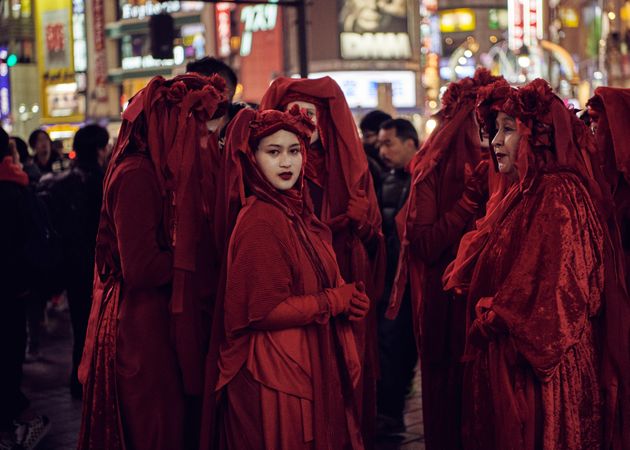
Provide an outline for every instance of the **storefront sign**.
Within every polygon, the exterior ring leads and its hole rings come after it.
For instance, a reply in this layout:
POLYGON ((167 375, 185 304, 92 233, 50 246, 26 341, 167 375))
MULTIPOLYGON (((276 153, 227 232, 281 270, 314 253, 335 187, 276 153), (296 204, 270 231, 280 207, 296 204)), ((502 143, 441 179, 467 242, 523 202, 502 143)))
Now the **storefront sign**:
POLYGON ((414 71, 339 71, 339 72, 313 73, 309 75, 309 78, 320 78, 325 76, 329 76, 337 82, 343 91, 350 108, 374 108, 378 106, 378 83, 392 83, 392 92, 393 106, 397 108, 411 108, 416 107, 416 83, 414 71))
POLYGON ((134 56, 122 58, 121 65, 123 70, 145 69, 149 68, 166 67, 184 64, 185 58, 185 54, 183 46, 175 46, 173 49, 174 59, 154 59, 151 55, 141 56, 134 56))
POLYGON ((218 3, 215 10, 216 20, 217 46, 217 53, 219 57, 229 57, 231 53, 231 3, 218 3))
POLYGON ((459 8, 461 9, 445 10, 440 12, 440 31, 443 33, 474 31, 476 26, 476 18, 474 10, 466 8, 459 8))
POLYGON ((251 53, 253 38, 253 33, 261 31, 268 31, 273 30, 276 26, 278 15, 278 5, 269 4, 269 5, 244 6, 241 11, 240 20, 243 25, 243 31, 241 37, 241 41, 240 56, 246 56, 251 53))
POLYGON ((407 11, 407 1, 391 2, 365 2, 361 0, 339 0, 340 51, 342 59, 409 59, 411 55, 411 44, 408 32, 407 11))
POLYGON ((543 39, 543 9, 542 0, 508 0, 508 41, 510 49, 517 52, 522 46, 536 46, 538 41, 543 39))

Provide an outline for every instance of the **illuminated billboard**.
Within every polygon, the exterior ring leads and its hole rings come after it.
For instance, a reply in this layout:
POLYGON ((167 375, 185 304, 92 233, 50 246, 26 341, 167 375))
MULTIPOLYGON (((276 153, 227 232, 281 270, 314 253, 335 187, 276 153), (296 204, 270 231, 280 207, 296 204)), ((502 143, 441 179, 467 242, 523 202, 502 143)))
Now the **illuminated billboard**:
POLYGON ((411 44, 408 27, 408 11, 407 0, 395 0, 380 2, 372 0, 339 0, 338 4, 339 8, 338 13, 340 37, 340 51, 342 59, 369 60, 402 60, 411 58, 411 44))

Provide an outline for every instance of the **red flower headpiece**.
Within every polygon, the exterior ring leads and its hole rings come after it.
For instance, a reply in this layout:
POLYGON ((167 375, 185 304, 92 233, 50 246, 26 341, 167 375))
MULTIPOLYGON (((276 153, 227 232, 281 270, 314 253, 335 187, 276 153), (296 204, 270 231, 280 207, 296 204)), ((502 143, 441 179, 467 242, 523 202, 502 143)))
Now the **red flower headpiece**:
POLYGON ((284 112, 276 110, 267 110, 256 113, 256 119, 250 123, 251 132, 250 137, 250 146, 254 150, 261 139, 272 134, 281 129, 289 131, 297 135, 299 139, 306 143, 309 141, 311 135, 315 128, 313 121, 295 104, 289 111, 284 112))
POLYGON ((468 77, 456 82, 450 83, 441 100, 442 106, 442 110, 441 115, 446 118, 452 117, 458 110, 462 108, 464 102, 475 102, 479 90, 483 87, 503 79, 502 77, 498 77, 491 75, 490 71, 484 68, 478 68, 475 73, 473 78, 468 77))

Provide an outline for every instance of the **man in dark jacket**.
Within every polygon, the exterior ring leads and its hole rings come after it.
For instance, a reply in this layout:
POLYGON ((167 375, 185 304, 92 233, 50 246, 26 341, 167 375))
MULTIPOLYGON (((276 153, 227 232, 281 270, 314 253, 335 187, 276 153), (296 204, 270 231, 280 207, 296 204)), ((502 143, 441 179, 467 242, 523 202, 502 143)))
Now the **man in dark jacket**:
POLYGON ((380 190, 383 177, 388 169, 383 163, 379 155, 378 140, 378 135, 381 124, 393 118, 390 115, 380 110, 372 110, 361 119, 359 126, 361 133, 362 143, 368 159, 369 168, 372 175, 377 195, 380 190))
POLYGON ((410 121, 398 118, 383 122, 378 133, 378 145, 380 158, 387 169, 383 176, 378 198, 382 216, 387 253, 387 266, 384 295, 379 305, 379 345, 381 376, 378 387, 379 435, 382 437, 404 431, 403 413, 405 398, 412 380, 417 358, 412 322, 409 293, 406 292, 398 317, 394 320, 385 319, 385 314, 397 267, 400 248, 400 239, 396 227, 396 217, 408 197, 410 184, 410 174, 405 169, 415 154, 419 145, 418 134, 410 121))
POLYGON ((106 129, 96 124, 90 124, 78 130, 74 138, 73 146, 76 156, 69 169, 59 174, 44 175, 40 183, 40 189, 44 194, 57 232, 61 237, 64 251, 65 283, 74 337, 73 352, 73 368, 71 376, 71 392, 74 397, 81 397, 82 389, 77 377, 77 370, 81 359, 92 300, 92 293, 95 247, 101 208, 103 191, 104 166, 109 152, 109 135, 106 129))

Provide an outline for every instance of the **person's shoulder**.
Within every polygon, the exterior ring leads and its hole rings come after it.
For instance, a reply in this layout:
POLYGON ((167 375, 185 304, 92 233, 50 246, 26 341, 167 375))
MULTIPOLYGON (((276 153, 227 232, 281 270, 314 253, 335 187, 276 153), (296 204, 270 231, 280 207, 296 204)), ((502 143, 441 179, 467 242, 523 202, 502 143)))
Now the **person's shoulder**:
POLYGON ((153 174, 155 170, 152 162, 148 155, 141 153, 133 153, 126 156, 118 163, 116 168, 116 172, 120 173, 139 172, 147 172, 153 174))
POLYGON ((558 206, 562 205, 572 208, 578 204, 591 203, 592 201, 586 185, 582 179, 574 173, 569 171, 556 171, 558 172, 546 173, 541 176, 540 182, 537 191, 541 197, 541 200, 545 203, 558 206))
POLYGON ((254 232, 267 234, 271 233, 276 234, 281 230, 288 228, 288 219, 285 213, 276 206, 266 202, 255 199, 249 201, 245 208, 241 211, 239 219, 240 224, 239 228, 241 232, 254 232))

